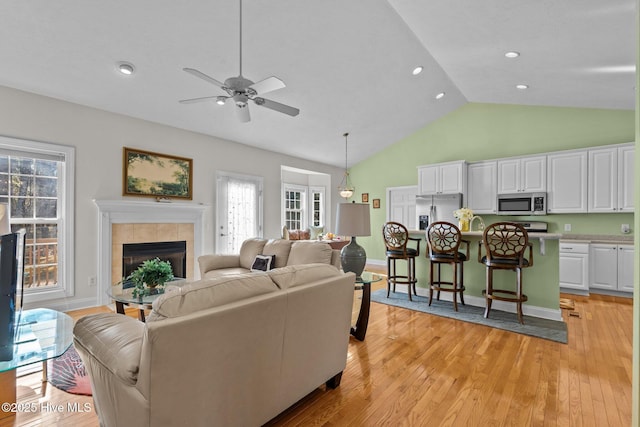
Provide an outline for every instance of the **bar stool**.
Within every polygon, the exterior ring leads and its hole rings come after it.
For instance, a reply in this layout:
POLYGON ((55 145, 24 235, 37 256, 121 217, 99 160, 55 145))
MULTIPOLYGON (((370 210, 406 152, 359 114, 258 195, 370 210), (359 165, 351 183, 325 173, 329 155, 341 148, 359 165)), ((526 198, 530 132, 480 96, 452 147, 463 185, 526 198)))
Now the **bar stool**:
POLYGON ((410 237, 407 228, 402 224, 395 222, 388 222, 384 224, 382 231, 386 247, 387 269, 387 299, 389 296, 392 283, 394 292, 396 289, 396 284, 408 284, 408 299, 412 301, 412 286, 413 292, 416 296, 416 285, 417 281, 415 271, 415 259, 419 254, 420 239, 410 237), (407 260, 407 275, 399 275, 396 270, 396 260, 407 260), (415 241, 417 244, 416 249, 407 247, 408 241, 415 241))
POLYGON ((441 221, 432 223, 426 230, 426 238, 429 250, 427 256, 430 262, 429 306, 431 305, 433 296, 433 290, 437 291, 437 299, 440 300, 440 291, 452 292, 454 310, 458 312, 457 299, 458 294, 461 302, 464 306, 464 262, 469 259, 469 252, 470 242, 462 239, 462 234, 457 226, 448 222, 441 221), (443 281, 441 277, 441 268, 442 264, 452 265, 453 273, 452 281, 443 281), (463 242, 466 248, 466 253, 459 252, 459 248, 463 242), (437 280, 434 280, 434 267, 437 266, 437 280), (459 281, 458 280, 458 269, 460 270, 459 281))
POLYGON ((488 226, 483 233, 483 239, 479 246, 478 253, 478 261, 486 266, 486 289, 481 293, 485 296, 486 302, 484 317, 488 318, 493 300, 513 302, 517 303, 517 311, 518 321, 523 325, 522 303, 527 301, 528 297, 523 292, 522 269, 533 266, 533 252, 532 245, 528 240, 528 233, 519 223, 501 222, 488 226), (516 271, 516 290, 493 289, 493 272, 496 269, 516 271), (529 248, 529 259, 524 257, 527 248, 529 248), (482 246, 485 246, 486 254, 482 256, 482 246))

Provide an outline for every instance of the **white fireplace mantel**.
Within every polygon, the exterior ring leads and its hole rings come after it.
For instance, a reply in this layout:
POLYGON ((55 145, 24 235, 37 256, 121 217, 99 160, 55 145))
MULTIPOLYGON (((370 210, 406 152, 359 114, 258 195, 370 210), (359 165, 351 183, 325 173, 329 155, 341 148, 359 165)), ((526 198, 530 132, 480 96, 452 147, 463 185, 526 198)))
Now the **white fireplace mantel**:
POLYGON ((202 204, 183 202, 173 202, 167 203, 151 201, 129 200, 101 200, 97 199, 93 201, 98 208, 98 291, 97 300, 98 304, 105 305, 110 303, 107 293, 112 283, 111 271, 112 261, 112 224, 117 223, 127 224, 132 223, 192 223, 194 227, 194 272, 198 271, 196 264, 199 256, 203 254, 204 246, 204 217, 207 206, 202 204))

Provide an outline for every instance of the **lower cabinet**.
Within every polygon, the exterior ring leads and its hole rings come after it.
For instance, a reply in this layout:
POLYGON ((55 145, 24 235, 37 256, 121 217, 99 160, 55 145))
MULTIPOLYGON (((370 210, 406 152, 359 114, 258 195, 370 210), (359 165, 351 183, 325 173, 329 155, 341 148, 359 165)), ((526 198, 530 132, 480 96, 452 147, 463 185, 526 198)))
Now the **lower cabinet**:
POLYGON ((584 291, 580 293, 588 293, 589 287, 589 243, 575 243, 568 241, 560 241, 559 252, 559 285, 562 290, 573 290, 584 291))
POLYGON ((590 268, 590 283, 589 287, 593 289, 601 289, 613 291, 633 292, 634 247, 630 245, 607 244, 599 243, 592 243, 590 246, 590 256, 589 260, 590 268))

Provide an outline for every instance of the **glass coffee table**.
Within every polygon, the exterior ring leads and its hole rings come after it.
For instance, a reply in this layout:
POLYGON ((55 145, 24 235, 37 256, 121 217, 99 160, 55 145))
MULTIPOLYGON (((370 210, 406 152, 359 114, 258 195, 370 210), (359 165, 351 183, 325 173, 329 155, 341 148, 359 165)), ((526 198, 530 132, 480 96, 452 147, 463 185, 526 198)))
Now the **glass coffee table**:
MULTIPOLYGON (((33 309, 31 310, 24 310, 16 314, 16 324, 18 325, 12 349, 3 348, 10 354, 3 354, 1 359, 9 359, 0 361, 0 401, 10 403, 16 403, 16 369, 34 363, 42 362, 43 372, 42 380, 47 381, 47 360, 60 356, 69 348, 73 340, 73 318, 63 313, 48 309, 33 309)), ((0 418, 15 415, 15 411, 8 405, 9 411, 0 410, 0 418)))
POLYGON ((364 341, 368 325, 368 321, 370 313, 371 291, 371 284, 378 281, 382 280, 382 276, 378 274, 363 271, 362 276, 356 279, 355 290, 362 290, 362 301, 355 327, 351 327, 350 332, 357 340, 364 341))
POLYGON ((125 314, 125 306, 130 306, 138 309, 138 317, 140 321, 145 322, 145 310, 150 310, 152 307, 152 303, 165 292, 168 287, 177 286, 187 279, 182 278, 178 278, 166 283, 163 288, 158 288, 155 292, 149 295, 134 297, 133 294, 134 287, 123 288, 122 282, 111 287, 107 294, 114 301, 116 308, 116 312, 120 314, 125 314))

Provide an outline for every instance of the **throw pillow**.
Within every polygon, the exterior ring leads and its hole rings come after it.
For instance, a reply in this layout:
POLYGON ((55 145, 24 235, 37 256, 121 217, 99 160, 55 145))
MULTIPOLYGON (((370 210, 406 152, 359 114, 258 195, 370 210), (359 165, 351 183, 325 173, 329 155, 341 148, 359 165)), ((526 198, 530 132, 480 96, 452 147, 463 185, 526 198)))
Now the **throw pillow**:
POLYGON ((324 226, 310 226, 310 239, 313 240, 317 240, 319 237, 324 231, 324 226))
POLYGON ((267 271, 271 269, 275 259, 275 255, 257 255, 251 267, 251 271, 267 271))

